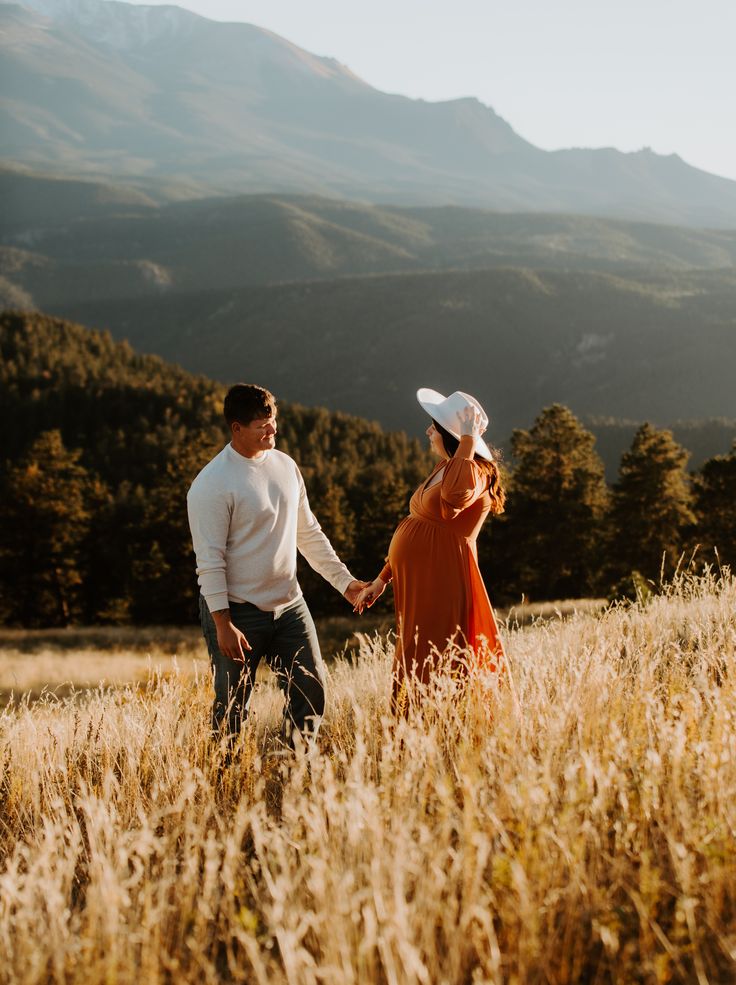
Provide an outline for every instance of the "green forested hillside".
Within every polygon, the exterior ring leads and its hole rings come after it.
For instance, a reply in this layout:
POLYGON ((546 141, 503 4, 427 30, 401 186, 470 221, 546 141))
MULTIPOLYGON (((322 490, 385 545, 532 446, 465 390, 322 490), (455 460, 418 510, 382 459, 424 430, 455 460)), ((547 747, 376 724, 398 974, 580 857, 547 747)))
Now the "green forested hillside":
POLYGON ((362 274, 455 268, 466 269, 512 266, 591 270, 626 273, 640 266, 676 269, 733 267, 736 257, 736 233, 562 215, 508 214, 461 208, 397 208, 306 196, 247 196, 155 204, 156 187, 148 194, 120 186, 50 179, 0 170, 1 240, 4 274, 43 310, 65 302, 221 289, 362 274))
POLYGON ((405 274, 166 296, 157 299, 60 305, 59 312, 82 323, 108 329, 140 349, 157 353, 220 380, 248 372, 291 400, 345 410, 379 420, 384 426, 418 433, 423 421, 412 394, 421 385, 449 392, 460 387, 476 394, 490 410, 494 441, 504 443, 514 427, 527 425, 542 406, 560 400, 581 416, 654 421, 664 426, 676 421, 736 418, 736 390, 731 382, 736 358, 736 272, 662 272, 625 278, 599 273, 499 269, 482 271, 405 274))
POLYGON ((0 207, 3 236, 26 236, 34 230, 66 228, 73 223, 127 214, 142 215, 156 207, 158 201, 151 194, 129 185, 60 177, 55 173, 43 174, 26 169, 0 166, 0 207))

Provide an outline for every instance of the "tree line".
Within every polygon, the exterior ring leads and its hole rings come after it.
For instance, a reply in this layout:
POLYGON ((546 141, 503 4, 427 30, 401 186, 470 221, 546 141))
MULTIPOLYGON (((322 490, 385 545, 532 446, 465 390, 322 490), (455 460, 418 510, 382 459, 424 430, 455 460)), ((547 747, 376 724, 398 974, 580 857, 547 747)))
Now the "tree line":
MULTIPOLYGON (((0 318, 0 410, 5 425, 0 435, 0 620, 29 627, 100 622, 164 623, 195 619, 197 589, 185 505, 186 491, 195 474, 228 440, 220 418, 224 387, 74 324, 36 314, 5 313, 0 318)), ((736 556, 736 445, 730 454, 710 459, 695 475, 686 472, 688 454, 667 431, 643 424, 622 459, 617 483, 607 486, 593 435, 561 404, 544 409, 530 429, 513 432, 510 461, 504 468, 509 497, 506 515, 486 525, 479 544, 480 563, 495 603, 630 592, 635 578, 657 580, 662 566, 671 574, 681 555, 699 544, 701 557, 731 564, 736 556)), ((358 577, 372 577, 379 569, 396 523, 406 513, 411 492, 427 474, 432 463, 425 446, 401 433, 386 433, 376 423, 322 409, 279 403, 279 447, 297 460, 303 472, 313 510, 337 550, 358 577)), ((341 612, 345 603, 306 565, 300 566, 300 580, 316 613, 341 612)))
POLYGON ((500 584, 505 598, 556 599, 594 595, 636 595, 637 586, 670 578, 682 563, 733 565, 736 561, 736 441, 728 454, 710 458, 697 472, 687 472, 688 451, 676 442, 670 430, 644 423, 636 430, 630 448, 622 455, 616 480, 611 486, 605 482, 603 462, 595 451, 595 438, 565 405, 555 404, 542 410, 530 429, 514 431, 511 442, 512 465, 508 474, 508 512, 493 525, 490 537, 482 544, 482 559, 491 582, 500 584))

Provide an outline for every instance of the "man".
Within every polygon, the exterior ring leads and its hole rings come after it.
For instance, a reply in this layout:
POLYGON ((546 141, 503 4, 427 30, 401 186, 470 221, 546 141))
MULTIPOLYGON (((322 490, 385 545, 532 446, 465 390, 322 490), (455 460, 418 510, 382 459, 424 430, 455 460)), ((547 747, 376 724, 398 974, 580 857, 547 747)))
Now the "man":
POLYGON ((200 588, 200 619, 214 669, 215 697, 212 716, 213 731, 233 743, 239 734, 248 706, 259 662, 263 656, 276 673, 286 699, 282 736, 290 741, 294 729, 308 736, 315 733, 324 709, 324 687, 321 656, 314 624, 296 578, 296 550, 353 605, 365 583, 355 579, 337 556, 310 509, 303 480, 295 461, 275 448, 277 428, 275 399, 267 390, 255 385, 235 384, 225 396, 224 411, 232 441, 197 475, 189 490, 187 504, 200 588))

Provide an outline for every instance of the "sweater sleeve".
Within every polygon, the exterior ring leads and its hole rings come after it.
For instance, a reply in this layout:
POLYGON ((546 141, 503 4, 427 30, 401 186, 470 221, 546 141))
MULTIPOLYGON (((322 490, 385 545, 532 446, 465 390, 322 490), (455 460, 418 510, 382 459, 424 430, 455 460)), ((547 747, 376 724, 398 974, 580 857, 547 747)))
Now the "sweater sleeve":
POLYGON ((299 495, 297 529, 297 548, 313 569, 329 582, 342 595, 354 579, 347 567, 341 562, 310 508, 304 481, 298 469, 299 495))
POLYGON ((443 519, 452 519, 483 495, 488 487, 488 476, 484 469, 474 460, 454 455, 448 462, 445 468, 441 484, 441 512, 443 519))
POLYGON ((208 488, 207 483, 194 481, 187 496, 187 506, 189 522, 196 559, 196 570, 201 591, 211 612, 229 607, 225 554, 233 506, 226 493, 212 488, 208 488))

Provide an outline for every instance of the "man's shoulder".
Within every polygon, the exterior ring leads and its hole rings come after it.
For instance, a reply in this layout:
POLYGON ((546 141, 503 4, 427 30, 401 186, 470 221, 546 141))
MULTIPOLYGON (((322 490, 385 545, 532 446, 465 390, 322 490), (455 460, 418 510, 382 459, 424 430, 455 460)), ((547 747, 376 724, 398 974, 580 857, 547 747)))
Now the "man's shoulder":
POLYGON ((268 460, 265 471, 271 481, 281 488, 286 495, 296 494, 303 482, 299 468, 295 460, 287 454, 276 449, 271 449, 268 453, 268 460))
POLYGON ((269 464, 276 468, 287 469, 298 472, 298 467, 294 459, 286 453, 274 448, 269 451, 269 464))
POLYGON ((194 479, 190 486, 189 492, 204 488, 213 484, 218 484, 227 466, 227 445, 220 452, 203 467, 194 479))

